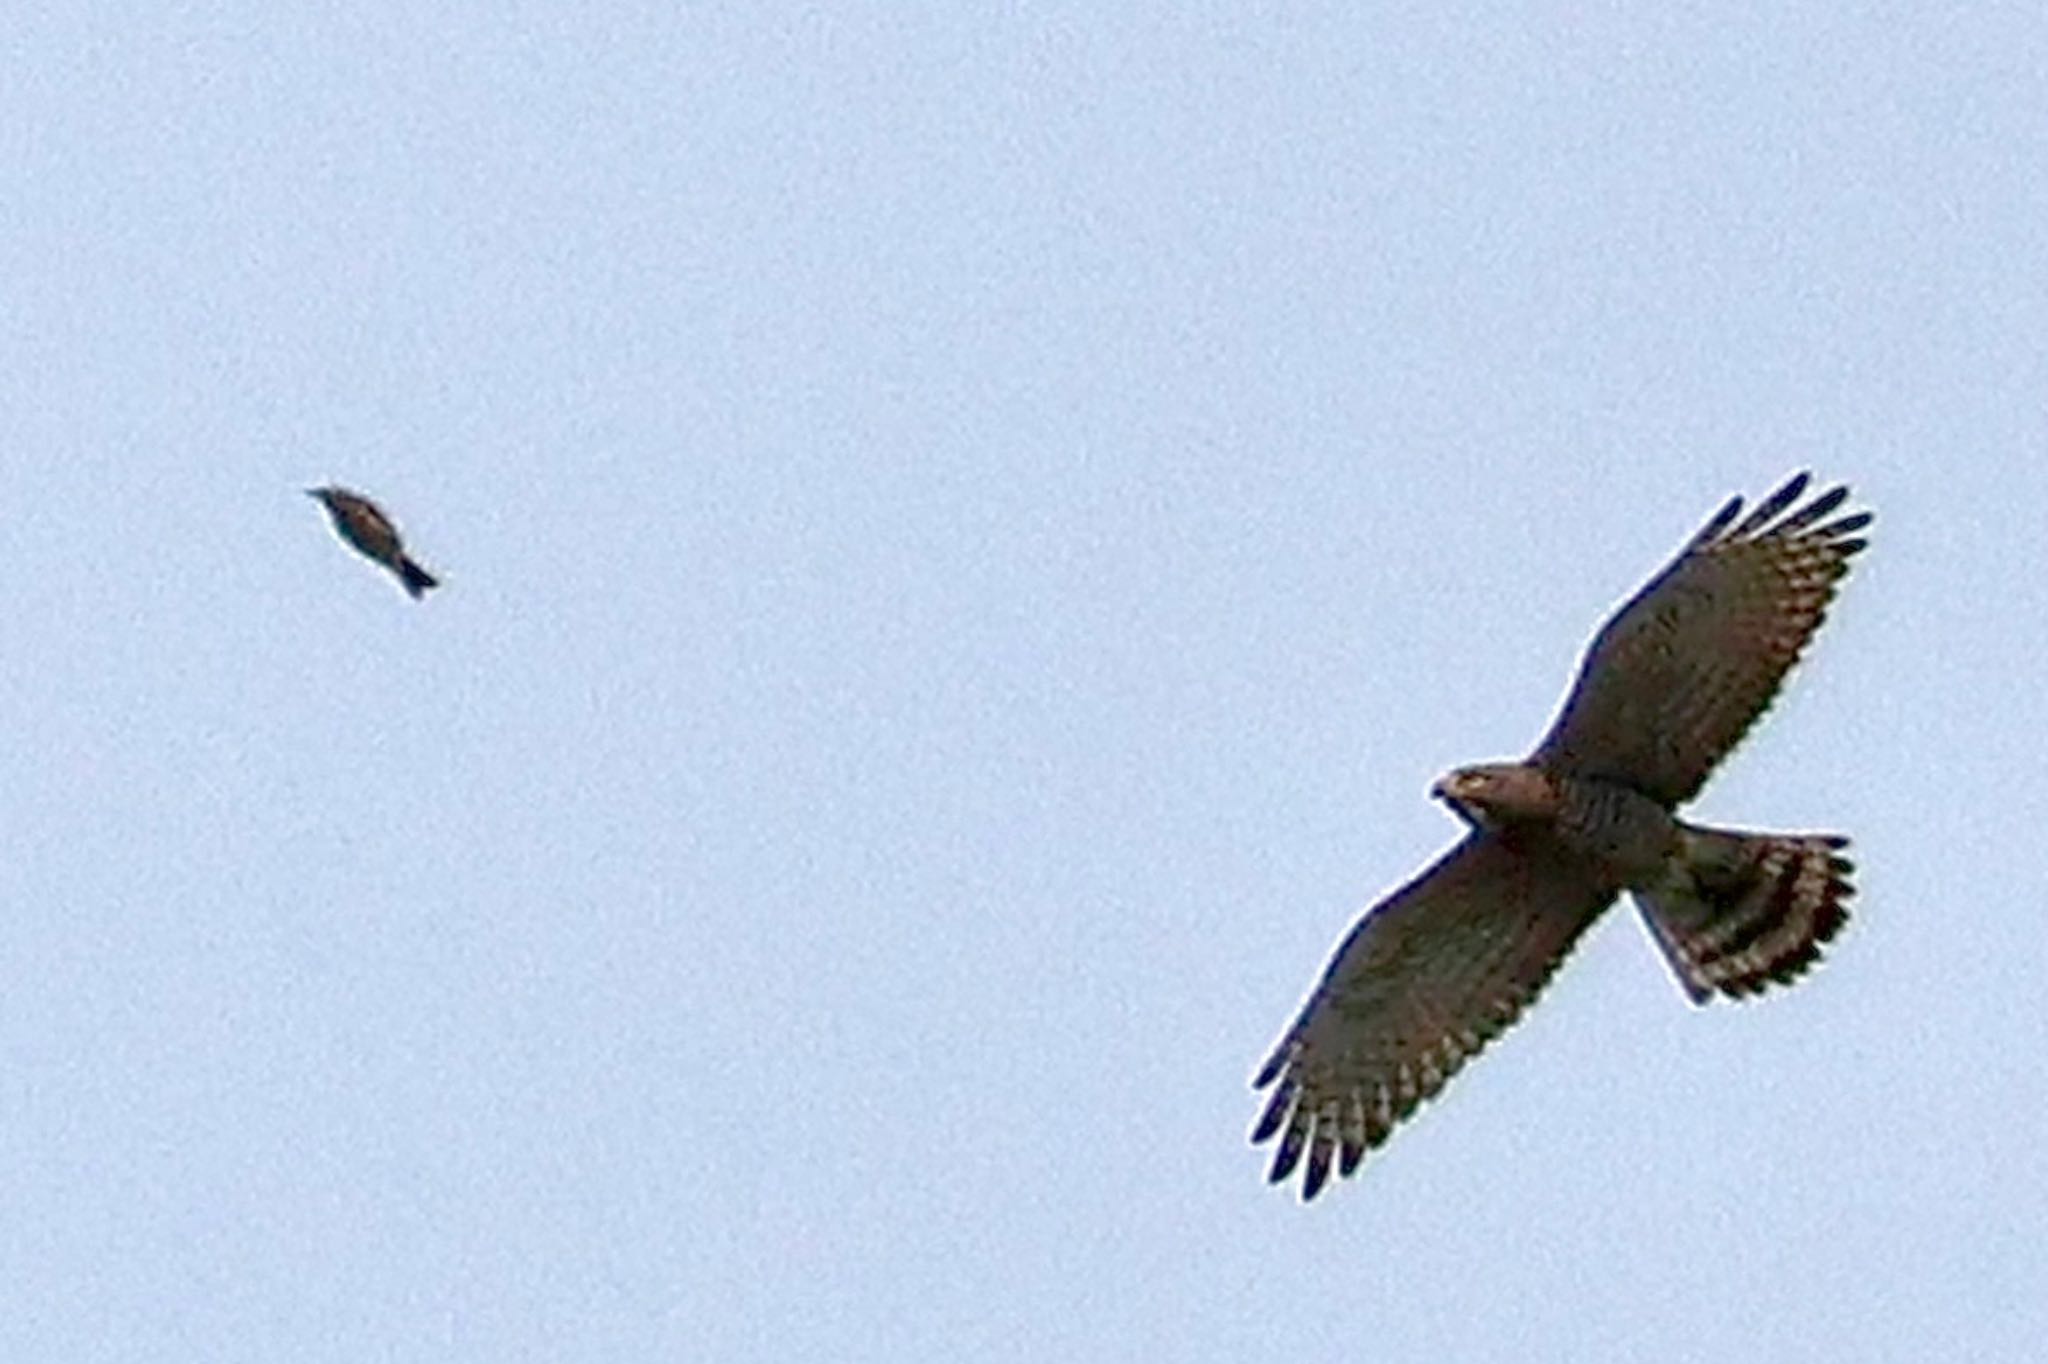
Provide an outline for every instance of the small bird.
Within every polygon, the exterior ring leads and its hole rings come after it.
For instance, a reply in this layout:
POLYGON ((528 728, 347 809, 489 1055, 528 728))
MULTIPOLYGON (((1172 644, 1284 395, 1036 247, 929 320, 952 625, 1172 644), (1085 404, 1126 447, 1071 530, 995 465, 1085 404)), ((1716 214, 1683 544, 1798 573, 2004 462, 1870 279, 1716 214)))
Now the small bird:
POLYGON ((374 502, 361 495, 336 485, 305 490, 324 505, 338 534, 357 551, 392 571, 414 599, 422 598, 426 590, 438 586, 438 580, 404 552, 401 539, 395 524, 374 502))

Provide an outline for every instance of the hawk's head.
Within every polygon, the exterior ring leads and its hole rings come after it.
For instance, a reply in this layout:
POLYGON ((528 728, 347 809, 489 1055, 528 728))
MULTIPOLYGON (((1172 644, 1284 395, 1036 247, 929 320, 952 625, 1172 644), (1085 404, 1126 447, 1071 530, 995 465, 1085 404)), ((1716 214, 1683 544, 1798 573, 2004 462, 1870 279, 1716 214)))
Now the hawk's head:
POLYGON ((1444 800, 1460 818, 1480 829, 1497 830, 1508 824, 1547 821, 1556 815, 1559 794, 1548 776, 1538 768, 1522 763, 1495 763, 1460 767, 1440 778, 1431 789, 1432 796, 1444 800))

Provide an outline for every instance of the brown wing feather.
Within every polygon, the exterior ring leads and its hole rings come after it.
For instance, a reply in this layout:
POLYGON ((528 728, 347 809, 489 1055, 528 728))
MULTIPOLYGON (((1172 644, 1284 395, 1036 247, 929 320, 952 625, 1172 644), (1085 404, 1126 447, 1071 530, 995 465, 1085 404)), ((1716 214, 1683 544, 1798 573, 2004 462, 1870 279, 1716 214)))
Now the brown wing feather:
POLYGON ((1518 1018, 1587 927, 1615 897, 1616 887, 1583 862, 1546 843, 1516 844, 1476 832, 1362 918, 1345 939, 1299 1016, 1254 1080, 1254 1088, 1275 1088, 1251 1136, 1255 1144, 1280 1136, 1269 1179, 1284 1182, 1306 1158, 1303 1198, 1314 1198, 1330 1176, 1333 1159, 1345 1177, 1423 1100, 1433 1097, 1462 1064, 1518 1018))
POLYGON ((1820 623, 1850 560, 1867 542, 1855 534, 1872 520, 1867 511, 1826 521, 1848 495, 1838 486, 1791 512, 1809 482, 1802 472, 1741 519, 1742 499, 1733 499, 1693 537, 1675 559, 1609 620, 1590 647, 1562 712, 1530 760, 1559 770, 1619 780, 1670 806, 1687 801, 1768 706, 1820 623))

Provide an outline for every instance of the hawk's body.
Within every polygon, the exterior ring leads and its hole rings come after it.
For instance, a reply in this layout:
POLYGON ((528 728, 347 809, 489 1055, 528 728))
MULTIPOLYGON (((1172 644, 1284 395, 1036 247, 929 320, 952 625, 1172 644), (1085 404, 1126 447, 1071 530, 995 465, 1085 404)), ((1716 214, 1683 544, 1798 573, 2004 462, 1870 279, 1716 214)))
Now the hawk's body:
POLYGON ((1808 483, 1800 474, 1736 524, 1743 502, 1734 498, 1598 634, 1554 727, 1525 762, 1459 768, 1434 789, 1472 829, 1464 841, 1354 925, 1299 1017, 1254 1081, 1276 1087, 1252 1136, 1256 1143, 1281 1134, 1270 1178, 1283 1181, 1307 1158, 1303 1197, 1315 1197, 1336 1165, 1346 1175, 1407 1115, 1520 1014, 1588 926, 1626 889, 1635 897, 1653 934, 1695 1004, 1717 991, 1738 997, 1799 976, 1846 920, 1850 869, 1839 836, 1756 834, 1691 826, 1674 815, 1765 709, 1822 618, 1870 514, 1827 519, 1847 497, 1839 487, 1791 511, 1808 483))

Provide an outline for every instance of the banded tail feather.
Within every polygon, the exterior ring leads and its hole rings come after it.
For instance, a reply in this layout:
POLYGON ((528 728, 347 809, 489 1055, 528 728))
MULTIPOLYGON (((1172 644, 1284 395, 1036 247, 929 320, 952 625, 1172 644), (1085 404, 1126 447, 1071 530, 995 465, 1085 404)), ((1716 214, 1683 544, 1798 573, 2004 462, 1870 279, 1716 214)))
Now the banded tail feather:
POLYGON ((1821 958, 1822 948, 1848 921, 1854 865, 1843 853, 1849 840, 1837 835, 1743 833, 1685 826, 1679 871, 1664 885, 1636 894, 1646 923, 1692 1002, 1701 1005, 1717 992, 1736 999, 1755 994, 1774 984, 1791 984, 1821 958))

